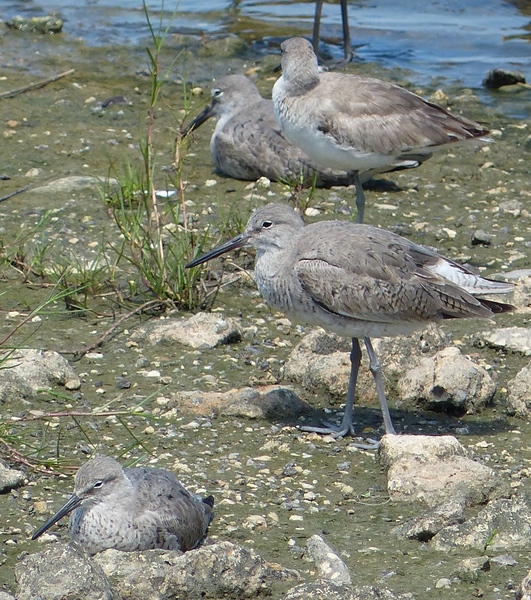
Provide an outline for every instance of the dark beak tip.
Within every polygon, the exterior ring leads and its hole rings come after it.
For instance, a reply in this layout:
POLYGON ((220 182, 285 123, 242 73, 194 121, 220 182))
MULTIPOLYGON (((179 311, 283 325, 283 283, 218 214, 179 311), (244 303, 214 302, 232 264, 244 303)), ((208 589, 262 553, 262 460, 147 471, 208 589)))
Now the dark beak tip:
POLYGON ((181 138, 184 139, 191 133, 200 127, 204 123, 214 115, 212 105, 209 105, 194 119, 191 121, 187 127, 182 127, 180 131, 181 138))
POLYGON ((39 528, 32 534, 31 540, 35 540, 42 535, 56 523, 75 509, 80 506, 82 501, 77 495, 73 494, 70 498, 67 503, 62 506, 59 510, 39 528))
POLYGON ((193 268, 220 256, 232 250, 240 248, 246 245, 250 237, 244 233, 242 233, 229 241, 198 257, 189 262, 185 265, 185 269, 193 268))

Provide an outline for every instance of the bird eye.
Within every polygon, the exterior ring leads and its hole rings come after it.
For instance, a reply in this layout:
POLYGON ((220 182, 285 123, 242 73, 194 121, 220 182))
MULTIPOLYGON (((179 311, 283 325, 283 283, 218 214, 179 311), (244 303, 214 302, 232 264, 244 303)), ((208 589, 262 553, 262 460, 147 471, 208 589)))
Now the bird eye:
POLYGON ((264 221, 262 224, 262 229, 267 229, 271 228, 273 224, 272 221, 264 221))
POLYGON ((104 482, 101 480, 99 480, 93 485, 93 489, 98 489, 102 487, 104 482))
POLYGON ((219 97, 223 93, 220 89, 216 88, 217 89, 213 89, 212 94, 213 97, 219 97))

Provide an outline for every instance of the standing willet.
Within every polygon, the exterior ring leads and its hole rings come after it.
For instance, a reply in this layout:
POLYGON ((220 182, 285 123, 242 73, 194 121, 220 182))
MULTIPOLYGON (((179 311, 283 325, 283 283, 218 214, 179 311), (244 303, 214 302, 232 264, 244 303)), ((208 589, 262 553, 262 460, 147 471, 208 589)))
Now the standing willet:
MULTIPOLYGON (((255 180, 263 176, 274 181, 312 185, 315 177, 316 187, 347 186, 355 182, 355 174, 320 166, 301 149, 286 139, 275 117, 272 101, 262 98, 254 82, 243 75, 234 74, 220 78, 213 89, 211 102, 182 132, 183 138, 199 127, 211 117, 219 117, 212 136, 210 146, 212 159, 217 169, 223 174, 236 179, 255 180)), ((418 166, 418 161, 398 161, 386 168, 360 172, 359 177, 363 183, 374 175, 386 171, 418 166)))
POLYGON ((410 334, 430 323, 449 318, 479 317, 490 318, 494 313, 509 311, 513 307, 499 302, 475 298, 477 294, 505 293, 513 289, 511 284, 483 278, 458 264, 391 232, 371 226, 333 220, 306 225, 294 210, 284 205, 270 204, 254 212, 242 234, 189 263, 186 267, 194 267, 233 249, 248 245, 256 246, 255 278, 258 288, 267 303, 283 312, 292 320, 318 326, 342 336, 352 338, 351 371, 344 417, 340 427, 308 428, 304 429, 343 436, 353 432, 352 417, 356 382, 361 356, 358 338, 364 338, 381 407, 386 433, 395 433, 387 403, 380 363, 369 338, 410 334))
MULTIPOLYGON (((473 121, 451 113, 396 85, 377 79, 341 73, 320 73, 312 45, 304 38, 291 38, 282 43, 282 75, 273 87, 273 99, 276 116, 287 138, 299 146, 318 163, 336 169, 359 171, 383 167, 408 156, 429 153, 445 145, 485 136, 489 132, 473 121)), ((361 183, 356 179, 356 199, 358 223, 362 223, 365 200, 361 183)))
POLYGON ((159 548, 187 551, 197 547, 204 538, 212 518, 214 500, 212 496, 203 499, 187 491, 172 473, 162 469, 146 468, 122 468, 118 462, 109 457, 99 455, 83 465, 76 474, 74 493, 58 512, 33 534, 32 539, 36 539, 60 519, 72 511, 69 524, 69 532, 72 539, 79 542, 90 555, 111 548, 123 551, 132 551, 159 548))

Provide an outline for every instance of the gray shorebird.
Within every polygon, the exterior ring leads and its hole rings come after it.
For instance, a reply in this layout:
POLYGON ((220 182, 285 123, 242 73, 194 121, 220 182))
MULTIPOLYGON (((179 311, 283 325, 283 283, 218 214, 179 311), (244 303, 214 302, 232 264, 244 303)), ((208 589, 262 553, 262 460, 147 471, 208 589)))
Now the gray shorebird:
POLYGON ((148 468, 124 468, 113 458, 99 455, 83 465, 76 474, 74 493, 58 512, 33 534, 32 540, 36 539, 64 516, 70 513, 69 532, 72 539, 80 543, 88 553, 93 554, 112 548, 123 551, 133 551, 160 548, 186 551, 197 547, 205 537, 212 518, 214 499, 210 496, 204 499, 187 491, 171 472, 162 469, 148 468))
POLYGON ((387 403, 380 363, 369 338, 387 336, 408 335, 432 322, 438 322, 444 319, 469 317, 490 318, 494 313, 510 311, 514 307, 499 302, 475 297, 481 294, 505 293, 512 290, 512 284, 484 278, 433 251, 386 230, 345 221, 329 220, 306 225, 298 213, 286 205, 270 204, 253 212, 243 233, 189 263, 186 267, 194 267, 234 249, 249 245, 256 247, 255 277, 259 291, 269 305, 281 311, 294 321, 317 326, 342 336, 352 338, 351 371, 344 416, 339 429, 332 426, 303 429, 342 436, 353 433, 353 410, 356 382, 361 358, 360 337, 364 340, 381 407, 386 434, 395 434, 387 403))
MULTIPOLYGON (((312 185, 315 177, 316 187, 347 186, 356 183, 356 174, 321 166, 307 155, 303 150, 286 139, 275 117, 273 102, 262 97, 254 82, 244 75, 235 74, 220 78, 213 87, 211 103, 181 132, 184 138, 212 117, 219 119, 211 138, 210 149, 213 162, 218 171, 232 178, 244 180, 256 180, 263 176, 274 181, 312 185)), ((396 162, 386 168, 364 171, 359 174, 359 178, 363 183, 378 173, 418 166, 419 161, 414 160, 396 162)))
MULTIPOLYGON (((275 113, 284 133, 289 140, 300 147, 315 161, 330 168, 356 172, 383 167, 399 160, 428 153, 450 144, 483 137, 489 132, 476 122, 453 114, 401 87, 378 79, 342 73, 321 73, 311 43, 302 38, 292 38, 282 42, 282 75, 274 85, 273 98, 275 113)), ((358 223, 363 222, 365 199, 361 181, 355 179, 358 223)))
POLYGON ((329 187, 335 185, 348 186, 354 182, 354 176, 343 171, 335 171, 326 167, 321 168, 298 147, 285 138, 275 117, 272 101, 262 98, 254 82, 243 75, 229 75, 219 79, 213 88, 211 102, 182 132, 183 137, 198 128, 211 117, 217 117, 218 121, 211 138, 210 146, 212 159, 216 168, 223 174, 236 179, 247 180, 256 180, 263 176, 271 180, 291 183, 301 181, 306 185, 312 185, 315 176, 317 187, 329 187))

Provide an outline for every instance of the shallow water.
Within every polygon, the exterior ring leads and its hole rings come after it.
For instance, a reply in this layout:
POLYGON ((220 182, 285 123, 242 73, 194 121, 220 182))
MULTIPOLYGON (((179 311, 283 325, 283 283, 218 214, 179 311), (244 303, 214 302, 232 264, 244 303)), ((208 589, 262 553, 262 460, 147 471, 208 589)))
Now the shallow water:
MULTIPOLYGON (((403 3, 392 0, 350 1, 349 14, 352 41, 361 60, 375 61, 388 68, 410 68, 416 82, 423 85, 435 78, 459 83, 464 86, 479 87, 486 72, 493 68, 520 69, 529 74, 531 33, 529 12, 503 0, 409 0, 403 3)), ((175 3, 149 0, 145 3, 153 14, 153 21, 156 25, 160 16, 163 27, 170 25, 170 30, 203 35, 223 35, 235 33, 256 44, 259 49, 277 45, 278 40, 270 37, 263 40, 264 27, 281 26, 302 35, 310 35, 313 22, 314 2, 212 0, 207 1, 180 0, 174 13, 175 3)), ((124 45, 142 45, 149 34, 141 0, 57 0, 28 2, 5 0, 0 5, 0 16, 5 20, 16 14, 36 17, 56 10, 65 18, 64 35, 80 40, 92 46, 124 45)), ((342 35, 339 4, 324 3, 321 37, 335 39, 335 43, 327 45, 327 50, 337 58, 343 55, 338 39, 342 35)))

